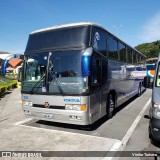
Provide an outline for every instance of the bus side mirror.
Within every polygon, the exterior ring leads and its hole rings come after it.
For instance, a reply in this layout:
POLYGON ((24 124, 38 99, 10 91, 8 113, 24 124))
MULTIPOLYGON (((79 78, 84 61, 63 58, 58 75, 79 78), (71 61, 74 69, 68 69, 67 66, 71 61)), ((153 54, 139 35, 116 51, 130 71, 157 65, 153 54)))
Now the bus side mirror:
POLYGON ((144 76, 143 84, 145 88, 153 88, 153 78, 152 78, 148 76, 146 76, 145 78, 144 76))

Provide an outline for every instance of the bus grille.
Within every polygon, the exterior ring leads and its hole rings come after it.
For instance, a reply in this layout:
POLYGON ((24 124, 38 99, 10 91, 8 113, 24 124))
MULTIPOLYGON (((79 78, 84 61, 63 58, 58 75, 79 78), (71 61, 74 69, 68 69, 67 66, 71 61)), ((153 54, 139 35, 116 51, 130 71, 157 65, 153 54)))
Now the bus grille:
POLYGON ((57 106, 51 105, 47 108, 43 105, 37 104, 33 104, 33 107, 41 108, 52 109, 63 109, 64 111, 65 107, 66 106, 57 106))

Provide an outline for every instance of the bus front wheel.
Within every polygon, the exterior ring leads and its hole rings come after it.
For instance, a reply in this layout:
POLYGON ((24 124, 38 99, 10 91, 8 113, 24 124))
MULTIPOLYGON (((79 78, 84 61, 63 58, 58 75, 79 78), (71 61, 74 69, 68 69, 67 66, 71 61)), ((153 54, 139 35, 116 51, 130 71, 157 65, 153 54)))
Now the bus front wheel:
POLYGON ((107 118, 109 119, 113 117, 113 113, 115 108, 115 99, 112 94, 109 94, 107 100, 107 118))

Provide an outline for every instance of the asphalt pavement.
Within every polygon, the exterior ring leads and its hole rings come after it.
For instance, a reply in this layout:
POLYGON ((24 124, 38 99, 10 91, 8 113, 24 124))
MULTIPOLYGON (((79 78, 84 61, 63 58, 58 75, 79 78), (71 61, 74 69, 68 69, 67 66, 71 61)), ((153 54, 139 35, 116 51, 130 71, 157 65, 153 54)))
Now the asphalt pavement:
MULTIPOLYGON (((63 151, 56 154, 61 154, 65 151, 71 151, 67 153, 69 157, 53 157, 39 158, 41 157, 33 158, 25 158, 28 159, 69 159, 114 159, 114 158, 106 156, 108 152, 106 151, 115 151, 119 150, 128 151, 144 151, 155 150, 159 151, 159 148, 151 144, 148 135, 148 119, 143 118, 145 114, 148 114, 148 110, 150 105, 151 90, 147 90, 141 97, 135 97, 126 103, 122 105, 117 109, 113 118, 107 121, 106 117, 101 119, 97 122, 92 125, 92 130, 88 130, 79 126, 74 125, 70 125, 59 123, 41 121, 30 119, 25 117, 21 107, 21 95, 19 89, 14 89, 14 90, 5 94, 4 96, 0 97, 0 151, 25 151, 23 152, 30 151, 52 151, 50 152, 63 151), (75 153, 80 154, 86 154, 86 157, 73 157, 75 153), (100 157, 93 156, 96 154, 101 154, 100 157), (91 155, 90 158, 87 154, 91 155), (146 105, 147 101, 149 103, 146 105), (84 153, 83 151, 88 151, 84 153)), ((19 157, 10 158, 6 158, 7 159, 20 159, 23 157, 19 157)), ((136 157, 136 159, 146 158, 144 157, 136 157)), ((127 158, 121 157, 120 159, 129 159, 127 158)))

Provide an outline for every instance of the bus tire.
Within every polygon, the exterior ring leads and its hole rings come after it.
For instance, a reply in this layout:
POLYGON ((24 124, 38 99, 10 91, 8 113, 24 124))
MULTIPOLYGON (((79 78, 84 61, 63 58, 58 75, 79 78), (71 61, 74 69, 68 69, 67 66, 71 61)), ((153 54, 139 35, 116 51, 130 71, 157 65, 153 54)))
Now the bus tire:
POLYGON ((153 134, 152 136, 150 125, 148 129, 149 131, 149 136, 151 144, 156 145, 154 146, 158 145, 158 142, 153 138, 153 134))
POLYGON ((142 94, 142 87, 140 82, 138 89, 138 96, 139 98, 142 94))
POLYGON ((106 108, 107 114, 107 119, 111 119, 113 116, 114 111, 115 107, 115 101, 114 97, 111 93, 108 95, 107 102, 107 110, 106 108))

